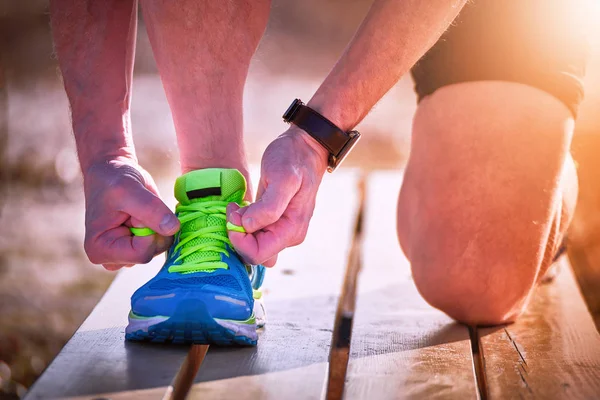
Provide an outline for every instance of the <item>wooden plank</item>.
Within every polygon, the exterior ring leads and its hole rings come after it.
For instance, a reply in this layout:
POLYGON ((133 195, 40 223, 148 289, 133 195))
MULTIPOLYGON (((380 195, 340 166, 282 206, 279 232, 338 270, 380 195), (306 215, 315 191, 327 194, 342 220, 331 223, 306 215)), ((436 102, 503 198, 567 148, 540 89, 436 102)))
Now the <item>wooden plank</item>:
POLYGON ((358 283, 358 295, 350 351, 350 359, 346 378, 345 399, 439 399, 446 398, 469 399, 477 398, 476 380, 474 376, 469 335, 467 328, 454 322, 441 312, 430 307, 419 294, 412 280, 409 263, 399 248, 396 233, 396 203, 402 176, 400 172, 382 172, 372 173, 367 181, 366 218, 364 229, 363 266, 358 283))
POLYGON ((113 392, 154 389, 142 397, 161 399, 174 377, 187 353, 188 347, 125 342, 124 337, 130 305, 129 299, 132 293, 156 273, 164 261, 162 256, 157 258, 147 265, 124 270, 120 272, 99 303, 28 393, 27 399, 58 398, 80 396, 96 397, 101 394, 113 392))
POLYGON ((553 282, 539 286, 533 295, 528 309, 514 324, 501 328, 480 330, 482 352, 484 357, 485 375, 491 399, 529 398, 550 399, 587 399, 600 398, 600 338, 581 296, 566 257, 562 257, 559 273, 553 282))
MULTIPOLYGON (((568 254, 574 274, 581 291, 598 331, 600 331, 600 242, 598 239, 590 238, 585 242, 580 242, 572 236, 569 236, 568 254)), ((577 223, 574 220, 573 224, 577 223)))
MULTIPOLYGON (((126 342, 124 337, 130 305, 130 298, 134 291, 157 273, 164 261, 164 256, 158 256, 149 264, 121 270, 107 291, 92 312, 26 395, 28 399, 79 397, 86 398, 92 397, 161 399, 170 390, 170 386, 188 352, 189 347, 126 342), (123 392, 125 396, 116 396, 123 392)), ((172 194, 172 179, 160 181, 160 189, 168 205, 173 209, 176 202, 172 194)))
POLYGON ((260 335, 257 348, 237 349, 210 347, 188 398, 194 399, 207 398, 230 399, 317 399, 322 397, 327 378, 329 352, 335 312, 345 267, 357 205, 356 187, 358 174, 343 169, 325 178, 318 196, 316 209, 305 242, 300 246, 285 250, 281 255, 275 268, 267 272, 264 294, 268 318, 266 327, 260 335))

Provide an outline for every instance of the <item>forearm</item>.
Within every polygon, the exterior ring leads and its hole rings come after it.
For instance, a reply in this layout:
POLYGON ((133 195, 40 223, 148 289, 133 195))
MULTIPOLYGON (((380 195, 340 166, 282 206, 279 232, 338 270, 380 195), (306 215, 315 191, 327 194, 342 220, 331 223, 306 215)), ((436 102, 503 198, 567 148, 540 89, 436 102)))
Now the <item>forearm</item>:
POLYGON ((137 19, 137 0, 50 0, 50 8, 53 36, 65 87, 71 106, 73 128, 81 166, 84 172, 95 162, 117 157, 125 157, 136 159, 131 136, 130 108, 132 79, 137 19))
POLYGON ((243 91, 250 62, 266 26, 270 7, 270 0, 235 1, 149 0, 144 2, 142 7, 145 23, 166 94, 172 113, 179 147, 182 172, 211 167, 238 168, 248 177, 243 141, 243 91))
POLYGON ((437 0, 433 1, 411 0, 375 0, 367 16, 355 36, 338 62, 308 104, 345 130, 349 130, 358 124, 381 98, 418 60, 437 40, 459 12, 466 0, 437 0))

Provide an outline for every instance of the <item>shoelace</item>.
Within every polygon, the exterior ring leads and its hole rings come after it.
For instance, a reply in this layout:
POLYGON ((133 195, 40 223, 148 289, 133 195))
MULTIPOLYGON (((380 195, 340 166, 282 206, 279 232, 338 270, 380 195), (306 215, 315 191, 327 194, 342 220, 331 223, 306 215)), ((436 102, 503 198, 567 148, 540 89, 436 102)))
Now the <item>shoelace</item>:
POLYGON ((180 254, 174 261, 173 265, 169 267, 168 272, 188 273, 201 271, 208 272, 218 269, 228 269, 228 265, 222 261, 220 254, 230 255, 225 245, 233 247, 227 235, 226 220, 226 208, 229 202, 225 201, 207 201, 183 205, 177 205, 176 210, 182 227, 187 223, 203 216, 215 217, 223 220, 223 225, 217 225, 204 227, 194 231, 184 232, 180 231, 179 242, 174 248, 174 252, 180 250, 180 254), (185 259, 197 252, 214 252, 217 254, 197 256, 193 261, 185 259), (190 244, 191 241, 200 238, 204 239, 203 243, 190 244), (182 260, 182 264, 177 264, 182 260))

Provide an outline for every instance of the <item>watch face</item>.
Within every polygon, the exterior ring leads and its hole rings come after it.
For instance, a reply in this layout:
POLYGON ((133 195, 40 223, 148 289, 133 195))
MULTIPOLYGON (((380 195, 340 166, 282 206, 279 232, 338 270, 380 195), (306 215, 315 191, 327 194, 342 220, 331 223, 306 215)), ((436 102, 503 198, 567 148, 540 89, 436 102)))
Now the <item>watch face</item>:
POLYGON ((349 139, 344 146, 340 152, 337 156, 330 156, 328 169, 327 167, 328 172, 332 172, 340 165, 356 144, 359 140, 361 135, 358 131, 352 131, 348 133, 349 135, 349 139))

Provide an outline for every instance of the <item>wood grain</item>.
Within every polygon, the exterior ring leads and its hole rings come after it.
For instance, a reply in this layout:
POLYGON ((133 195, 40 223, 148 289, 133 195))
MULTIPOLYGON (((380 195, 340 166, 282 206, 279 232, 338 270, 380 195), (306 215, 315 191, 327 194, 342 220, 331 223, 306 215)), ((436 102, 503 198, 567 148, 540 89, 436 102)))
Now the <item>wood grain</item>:
POLYGON ((421 298, 412 280, 409 263, 399 249, 396 233, 396 201, 402 178, 400 172, 377 172, 370 175, 367 186, 365 238, 363 252, 364 261, 358 284, 358 296, 351 345, 345 393, 345 399, 440 399, 445 398, 472 399, 477 397, 468 330, 463 326, 456 324, 448 317, 431 307, 421 298))
POLYGON ((339 170, 333 175, 326 177, 320 190, 315 211, 306 240, 302 245, 286 250, 281 254, 277 265, 267 272, 264 294, 268 317, 266 329, 260 333, 258 347, 237 349, 210 347, 189 397, 193 399, 207 398, 230 399, 317 399, 322 397, 327 378, 328 361, 335 311, 345 269, 357 204, 356 184, 358 175, 351 171, 339 170))
POLYGON ((527 311, 514 324, 501 328, 480 330, 481 342, 489 394, 491 399, 519 399, 528 398, 551 399, 600 399, 600 338, 576 284, 566 257, 562 257, 560 270, 554 281, 540 286, 534 293, 527 311))
POLYGON ((164 257, 158 257, 149 264, 121 271, 96 307, 27 394, 27 399, 57 398, 83 396, 98 397, 102 394, 114 392, 153 389, 146 393, 146 398, 162 399, 165 390, 171 383, 187 353, 189 346, 158 345, 147 343, 137 343, 125 342, 124 336, 130 305, 129 299, 132 293, 155 274, 162 265, 164 257))

